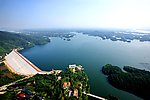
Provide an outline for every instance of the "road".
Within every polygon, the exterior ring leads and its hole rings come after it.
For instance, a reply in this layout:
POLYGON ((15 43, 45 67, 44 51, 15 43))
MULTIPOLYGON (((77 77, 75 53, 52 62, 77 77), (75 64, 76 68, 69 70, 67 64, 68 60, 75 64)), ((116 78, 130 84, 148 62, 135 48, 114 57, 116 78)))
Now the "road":
POLYGON ((98 99, 103 100, 108 100, 102 97, 97 96, 92 94, 83 92, 84 94, 98 99))
POLYGON ((4 85, 0 87, 0 91, 3 91, 7 89, 7 87, 13 85, 17 82, 22 81, 29 78, 34 77, 32 76, 28 76, 30 77, 26 77, 18 80, 14 82, 10 83, 6 85, 4 85))

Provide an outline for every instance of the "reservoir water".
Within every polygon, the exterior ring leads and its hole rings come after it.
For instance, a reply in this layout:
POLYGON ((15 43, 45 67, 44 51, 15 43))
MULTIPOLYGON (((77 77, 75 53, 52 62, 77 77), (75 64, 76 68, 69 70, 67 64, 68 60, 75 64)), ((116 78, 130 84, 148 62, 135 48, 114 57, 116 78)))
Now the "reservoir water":
POLYGON ((91 87, 91 93, 101 96, 106 96, 110 94, 118 97, 119 99, 124 100, 140 100, 140 98, 132 94, 115 88, 108 83, 105 75, 102 74, 101 70, 102 66, 109 63, 113 65, 116 65, 122 68, 124 65, 128 65, 144 69, 142 68, 149 70, 149 66, 144 66, 140 63, 145 63, 149 65, 150 61, 150 42, 140 42, 137 40, 135 40, 130 43, 118 41, 104 40, 103 40, 99 37, 90 36, 81 34, 82 33, 78 33, 73 37, 72 36, 71 41, 67 41, 57 37, 53 37, 51 38, 51 42, 45 45, 37 46, 21 51, 21 55, 22 54, 41 69, 43 70, 60 69, 65 70, 66 66, 70 64, 80 64, 84 67, 87 74, 88 74, 91 87))

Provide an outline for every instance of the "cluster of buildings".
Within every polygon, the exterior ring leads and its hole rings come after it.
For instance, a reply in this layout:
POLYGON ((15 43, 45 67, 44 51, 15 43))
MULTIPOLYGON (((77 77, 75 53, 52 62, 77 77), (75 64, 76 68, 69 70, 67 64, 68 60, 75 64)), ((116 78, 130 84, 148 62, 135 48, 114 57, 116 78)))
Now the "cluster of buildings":
POLYGON ((82 71, 80 70, 84 70, 84 68, 80 65, 77 66, 76 64, 71 64, 73 65, 69 65, 69 67, 68 67, 70 71, 72 71, 74 73, 79 70, 82 71))
POLYGON ((71 86, 71 82, 64 82, 62 88, 63 86, 65 96, 70 97, 70 96, 74 96, 74 97, 78 98, 79 94, 78 96, 78 89, 74 88, 76 89, 72 89, 71 86))
POLYGON ((42 97, 35 95, 29 90, 26 88, 24 88, 18 93, 17 98, 17 99, 22 100, 27 100, 31 99, 38 100, 43 100, 42 97))
MULTIPOLYGON (((77 98, 79 97, 79 89, 82 89, 82 83, 80 82, 76 82, 76 83, 74 87, 74 89, 72 85, 74 84, 70 84, 73 82, 64 82, 62 86, 62 87, 64 90, 65 97, 66 95, 68 97, 73 96, 77 98)), ((68 68, 72 73, 76 73, 75 72, 80 70, 81 71, 85 69, 80 65, 77 66, 76 64, 71 64, 73 65, 69 65, 68 68)))

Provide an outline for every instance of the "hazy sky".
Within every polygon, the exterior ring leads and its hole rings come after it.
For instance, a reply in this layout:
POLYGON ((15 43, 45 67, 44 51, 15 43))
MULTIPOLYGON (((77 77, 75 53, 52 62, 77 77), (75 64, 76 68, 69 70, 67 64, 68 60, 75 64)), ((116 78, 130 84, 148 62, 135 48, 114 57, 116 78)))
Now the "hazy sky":
POLYGON ((0 28, 12 29, 43 28, 135 28, 146 27, 150 27, 150 0, 0 0, 0 28))

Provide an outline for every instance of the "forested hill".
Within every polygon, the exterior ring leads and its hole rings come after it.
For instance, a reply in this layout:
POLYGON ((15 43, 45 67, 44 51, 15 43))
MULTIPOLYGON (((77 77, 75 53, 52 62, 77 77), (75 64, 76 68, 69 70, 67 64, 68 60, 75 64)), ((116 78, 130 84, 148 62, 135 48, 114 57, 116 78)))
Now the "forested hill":
POLYGON ((102 71, 105 75, 108 75, 108 82, 115 87, 119 89, 124 90, 128 92, 132 93, 144 99, 145 100, 150 100, 150 72, 148 71, 143 70, 128 66, 124 66, 124 71, 121 70, 118 66, 114 66, 110 64, 105 64, 107 65, 103 66, 102 71))
POLYGON ((10 51, 11 49, 16 48, 26 48, 33 47, 35 45, 40 45, 45 44, 51 41, 49 39, 48 37, 43 37, 36 35, 29 35, 18 33, 13 33, 4 31, 0 31, 0 55, 2 55, 10 51))

